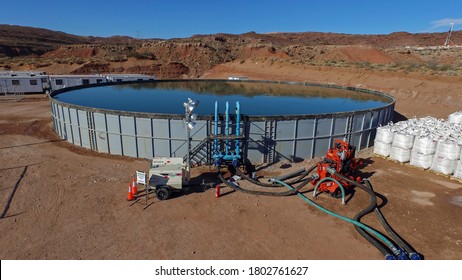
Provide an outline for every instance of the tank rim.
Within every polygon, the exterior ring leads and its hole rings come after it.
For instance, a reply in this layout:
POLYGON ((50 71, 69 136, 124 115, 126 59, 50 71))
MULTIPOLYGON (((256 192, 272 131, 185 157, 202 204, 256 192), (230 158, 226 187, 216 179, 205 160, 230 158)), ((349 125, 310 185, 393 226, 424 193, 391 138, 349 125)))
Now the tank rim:
MULTIPOLYGON (((349 111, 330 113, 308 114, 286 115, 273 115, 269 116, 261 115, 257 115, 245 116, 252 121, 281 120, 290 120, 339 117, 346 117, 361 113, 373 112, 382 109, 395 105, 396 101, 394 97, 386 93, 374 90, 364 88, 349 86, 345 86, 328 83, 327 84, 308 82, 281 81, 265 80, 238 80, 216 79, 164 79, 160 80, 136 81, 113 82, 76 86, 53 91, 50 95, 51 102, 70 108, 92 112, 116 115, 159 119, 157 118, 184 119, 184 114, 170 114, 156 113, 140 112, 117 110, 105 109, 87 106, 78 105, 57 100, 55 96, 65 92, 81 89, 88 88, 108 86, 128 84, 138 84, 158 82, 208 82, 251 83, 259 83, 278 84, 297 85, 319 87, 339 89, 360 92, 375 95, 390 101, 386 104, 368 109, 349 111)), ((199 115, 197 120, 211 120, 213 115, 199 115)))

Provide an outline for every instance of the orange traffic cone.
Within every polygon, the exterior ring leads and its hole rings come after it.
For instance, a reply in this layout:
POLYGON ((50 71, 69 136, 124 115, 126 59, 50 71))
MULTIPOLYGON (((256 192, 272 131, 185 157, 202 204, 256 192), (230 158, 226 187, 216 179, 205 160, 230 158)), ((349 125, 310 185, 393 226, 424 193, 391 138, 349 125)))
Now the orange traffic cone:
POLYGON ((136 178, 134 177, 133 179, 131 188, 133 196, 134 195, 138 195, 138 192, 136 182, 136 178))
POLYGON ((132 186, 130 181, 129 183, 128 193, 127 196, 127 200, 130 201, 134 200, 134 196, 132 192, 132 186))

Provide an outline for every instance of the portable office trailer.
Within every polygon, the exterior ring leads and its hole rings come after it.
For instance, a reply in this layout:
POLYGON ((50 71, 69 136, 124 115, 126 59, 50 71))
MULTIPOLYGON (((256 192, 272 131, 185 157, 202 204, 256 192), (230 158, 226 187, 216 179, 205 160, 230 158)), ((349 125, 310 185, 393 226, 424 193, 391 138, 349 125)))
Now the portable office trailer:
POLYGON ((105 76, 97 75, 50 75, 51 86, 53 90, 57 90, 62 89, 67 87, 71 87, 84 85, 104 83, 109 82, 105 76))
POLYGON ((112 82, 142 81, 155 80, 154 76, 131 74, 115 74, 93 75, 48 75, 44 72, 20 72, 4 71, 0 73, 0 94, 31 93, 45 93, 49 91, 78 86, 112 82))
POLYGON ((118 82, 137 81, 142 81, 155 80, 155 77, 153 76, 144 75, 130 74, 106 74, 106 79, 107 77, 108 82, 118 82))
POLYGON ((0 76, 0 93, 2 94, 27 93, 43 93, 51 88, 50 83, 48 76, 38 75, 40 76, 22 76, 17 75, 13 76, 0 76))
POLYGON ((21 76, 35 76, 46 75, 46 72, 43 71, 39 72, 29 72, 11 71, 0 71, 0 77, 6 76, 10 77, 21 76))

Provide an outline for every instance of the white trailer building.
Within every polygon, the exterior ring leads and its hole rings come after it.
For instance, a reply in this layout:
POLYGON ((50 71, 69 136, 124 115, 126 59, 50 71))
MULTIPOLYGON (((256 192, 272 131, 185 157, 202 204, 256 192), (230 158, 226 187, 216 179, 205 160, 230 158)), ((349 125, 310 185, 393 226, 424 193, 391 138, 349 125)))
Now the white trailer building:
POLYGON ((48 75, 44 72, 9 72, 0 72, 0 94, 5 95, 9 94, 28 93, 46 93, 52 90, 56 90, 64 88, 86 85, 113 82, 138 81, 156 80, 154 76, 131 74, 121 74, 75 75, 48 75))
POLYGON ((48 76, 41 73, 28 73, 20 72, 16 73, 14 72, 6 74, 3 71, 0 75, 0 93, 5 95, 9 94, 24 93, 42 93, 46 91, 51 89, 50 81, 48 76))

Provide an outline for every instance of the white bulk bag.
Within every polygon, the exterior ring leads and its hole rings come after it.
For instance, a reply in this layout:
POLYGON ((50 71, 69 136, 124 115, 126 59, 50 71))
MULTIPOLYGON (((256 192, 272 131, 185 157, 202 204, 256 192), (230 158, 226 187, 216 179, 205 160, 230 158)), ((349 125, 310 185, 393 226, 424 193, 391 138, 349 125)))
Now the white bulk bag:
POLYGON ((430 169, 437 172, 447 175, 450 175, 454 173, 455 166, 457 162, 456 160, 453 160, 434 155, 430 169))
POLYGON ((414 140, 414 136, 412 135, 405 134, 401 132, 395 132, 393 136, 393 139, 392 146, 397 147, 404 149, 411 149, 413 146, 414 140))
POLYGON ((410 165, 417 166, 415 167, 420 167, 426 169, 430 168, 430 167, 432 163, 433 155, 431 154, 425 154, 417 152, 414 151, 414 148, 411 152, 410 163, 410 165))
POLYGON ((373 151, 375 154, 387 157, 390 155, 391 147, 391 143, 386 143, 379 141, 376 139, 374 142, 374 151, 373 151))
POLYGON ((462 179, 462 160, 459 160, 456 165, 455 171, 454 173, 454 177, 461 179, 462 179))
POLYGON ((451 123, 462 123, 462 111, 458 111, 460 112, 455 112, 449 115, 448 118, 448 122, 451 123))
POLYGON ((399 147, 393 146, 391 148, 390 155, 390 159, 396 160, 402 163, 411 161, 410 160, 411 152, 411 149, 404 149, 399 147))
POLYGON ((429 137, 416 137, 414 143, 412 150, 412 152, 414 152, 426 155, 430 155, 435 153, 436 146, 438 142, 429 137))
POLYGON ((383 143, 391 144, 393 140, 393 132, 390 127, 386 126, 384 127, 377 127, 375 140, 377 140, 383 143))
POLYGON ((460 159, 460 156, 461 148, 457 143, 450 141, 438 141, 435 152, 435 155, 444 158, 452 160, 456 160, 460 159))

